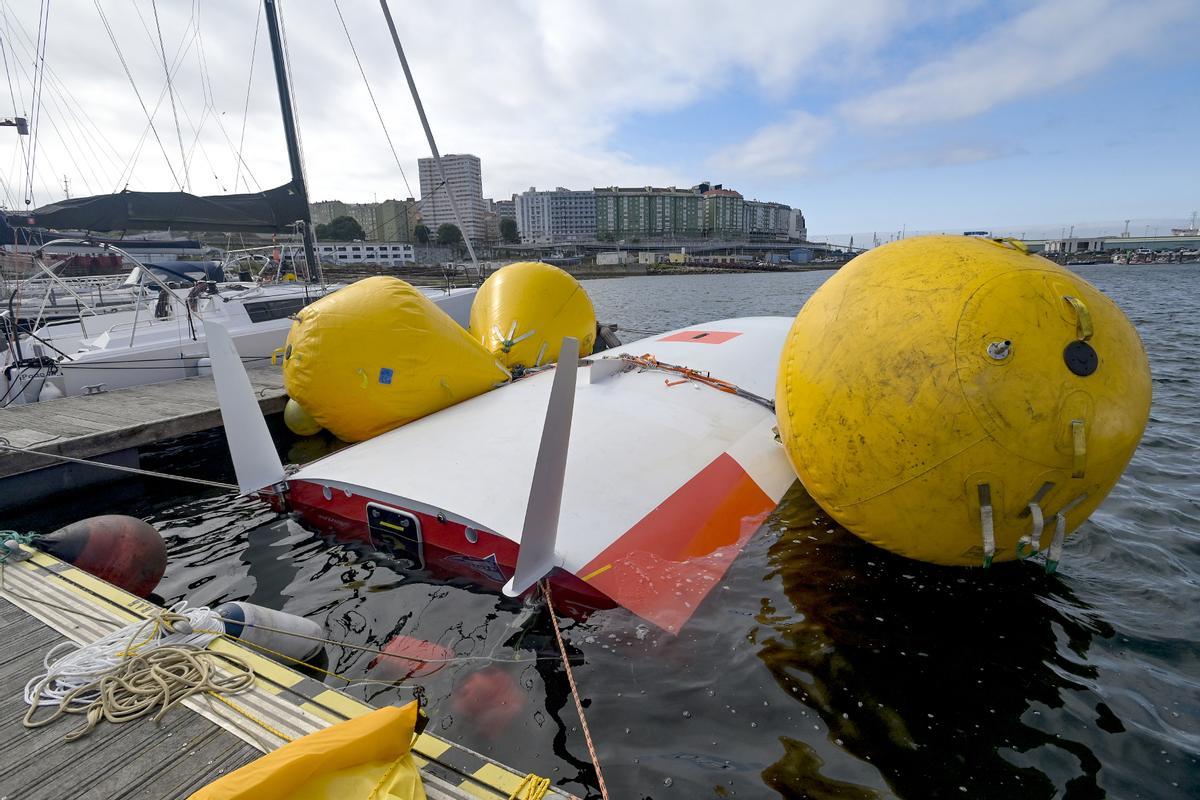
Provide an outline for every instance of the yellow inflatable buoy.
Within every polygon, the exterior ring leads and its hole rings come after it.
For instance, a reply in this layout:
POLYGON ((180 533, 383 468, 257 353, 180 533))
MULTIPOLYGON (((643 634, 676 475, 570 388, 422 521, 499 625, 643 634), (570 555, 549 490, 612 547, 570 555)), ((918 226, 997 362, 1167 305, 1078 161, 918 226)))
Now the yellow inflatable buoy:
POLYGON ((596 318, 590 298, 576 279, 562 269, 540 262, 519 262, 504 266, 486 279, 474 299, 470 316, 470 332, 508 368, 532 368, 556 362, 563 338, 569 336, 580 340, 580 357, 591 354, 595 342, 596 318))
POLYGON ((1148 419, 1151 391, 1149 364, 1135 329, 1115 304, 1079 276, 1027 251, 1021 242, 934 235, 905 240, 874 249, 842 268, 809 299, 793 323, 782 354, 776 396, 781 440, 802 483, 831 517, 865 540, 911 558, 946 565, 982 565, 1016 558, 1049 546, 1048 567, 1056 564, 1063 537, 1086 519, 1112 488, 1135 450, 1148 419))
POLYGON ((322 431, 322 426, 298 403, 293 399, 288 399, 284 409, 283 416, 286 427, 293 433, 299 436, 312 436, 322 431))
POLYGON ((284 348, 283 375, 287 393, 320 425, 344 441, 361 441, 484 392, 507 380, 509 375, 496 359, 449 316, 412 285, 392 277, 378 276, 361 280, 320 299, 298 312, 284 348))

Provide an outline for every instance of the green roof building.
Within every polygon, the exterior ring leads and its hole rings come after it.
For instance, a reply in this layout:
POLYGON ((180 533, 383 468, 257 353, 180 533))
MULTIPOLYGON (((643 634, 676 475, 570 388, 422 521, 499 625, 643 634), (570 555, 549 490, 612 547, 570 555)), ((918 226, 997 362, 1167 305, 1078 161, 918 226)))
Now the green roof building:
POLYGON ((594 189, 596 206, 596 235, 599 240, 617 241, 638 238, 652 239, 697 238, 703 234, 703 198, 698 192, 686 189, 645 187, 636 188, 609 187, 594 189))

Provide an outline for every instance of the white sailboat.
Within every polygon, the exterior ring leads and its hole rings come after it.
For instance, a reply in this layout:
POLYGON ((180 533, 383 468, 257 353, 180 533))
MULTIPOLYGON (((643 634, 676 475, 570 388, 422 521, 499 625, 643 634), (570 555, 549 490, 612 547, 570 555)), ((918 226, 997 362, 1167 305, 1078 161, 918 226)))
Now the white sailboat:
MULTIPOLYGON (((216 321, 228 330, 240 357, 248 364, 266 364, 286 340, 293 315, 309 303, 341 286, 322 287, 295 283, 257 284, 199 283, 187 288, 159 287, 157 294, 124 310, 101 316, 82 316, 74 321, 45 324, 25 336, 10 338, 7 351, 0 356, 0 407, 179 379, 205 374, 209 349, 202 321, 216 321)), ((463 326, 467 326, 475 288, 421 287, 421 292, 463 326)))

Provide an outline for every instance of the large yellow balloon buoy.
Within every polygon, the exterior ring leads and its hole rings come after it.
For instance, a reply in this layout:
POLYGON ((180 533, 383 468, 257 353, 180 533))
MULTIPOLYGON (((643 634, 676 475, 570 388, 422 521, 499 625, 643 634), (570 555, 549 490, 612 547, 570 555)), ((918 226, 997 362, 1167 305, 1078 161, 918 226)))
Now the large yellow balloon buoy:
POLYGON ((288 394, 319 424, 344 441, 358 442, 482 393, 507 380, 509 374, 490 354, 447 314, 411 285, 392 277, 378 276, 364 279, 324 297, 298 312, 287 340, 282 368, 288 394))
POLYGON ((1048 546, 1048 566, 1056 565, 1063 537, 1084 521, 1111 490, 1136 448, 1148 418, 1151 390, 1148 362, 1135 328, 1114 303, 1077 275, 1027 251, 1020 242, 935 235, 905 240, 860 255, 826 282, 805 304, 790 330, 781 359, 776 396, 780 436, 802 484, 834 519, 867 541, 912 558, 946 565, 977 565, 1017 558, 1048 546))
POLYGON ((596 318, 590 298, 576 279, 562 269, 540 262, 520 262, 504 266, 486 279, 474 299, 470 316, 470 332, 508 368, 532 368, 556 362, 563 338, 569 336, 579 339, 579 356, 590 355, 595 342, 596 318))

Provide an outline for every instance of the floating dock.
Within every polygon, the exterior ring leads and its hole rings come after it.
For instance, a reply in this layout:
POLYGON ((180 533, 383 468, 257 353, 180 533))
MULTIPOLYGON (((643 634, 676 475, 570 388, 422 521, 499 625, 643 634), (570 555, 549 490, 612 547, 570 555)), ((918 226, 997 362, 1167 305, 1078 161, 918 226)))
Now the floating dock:
MULTIPOLYGON (((221 427, 222 423, 213 378, 209 376, 188 378, 0 409, 0 443, 35 452, 16 452, 0 449, 0 512, 19 500, 22 505, 40 497, 122 477, 118 471, 78 464, 51 457, 57 455, 137 468, 139 449, 182 436, 221 427)), ((287 399, 280 367, 267 364, 246 369, 265 415, 281 412, 287 399)))
MULTIPOLYGON (((0 698, 0 796, 25 800, 60 798, 181 798, 292 739, 373 710, 371 706, 220 637, 209 648, 238 656, 252 665, 257 679, 254 689, 217 701, 207 695, 194 695, 170 710, 158 725, 147 718, 121 724, 101 723, 89 734, 71 743, 61 737, 81 723, 78 714, 62 718, 43 728, 28 730, 21 723, 27 709, 21 694, 26 681, 41 670, 45 651, 64 640, 87 644, 116 629, 144 619, 161 609, 48 555, 38 553, 25 561, 0 565, 0 631, 6 645, 0 653, 0 684, 6 688, 0 698)), ((483 756, 426 732, 417 736, 411 749, 431 800, 476 798, 504 800, 521 786, 526 777, 483 756)), ((546 797, 572 797, 552 787, 546 797)))

